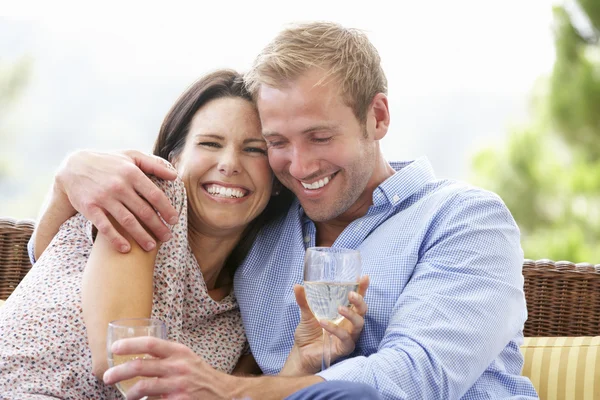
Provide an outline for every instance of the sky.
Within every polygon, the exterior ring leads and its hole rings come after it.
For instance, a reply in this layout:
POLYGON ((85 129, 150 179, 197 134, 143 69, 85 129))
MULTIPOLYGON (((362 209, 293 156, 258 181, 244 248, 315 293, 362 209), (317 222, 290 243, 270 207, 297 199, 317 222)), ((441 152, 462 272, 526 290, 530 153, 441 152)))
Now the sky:
POLYGON ((11 132, 11 140, 0 155, 12 165, 10 180, 0 187, 0 215, 34 218, 44 193, 51 184, 54 171, 66 155, 79 148, 110 149, 135 148, 149 152, 162 119, 178 95, 201 74, 223 66, 245 71, 263 46, 291 21, 330 20, 365 31, 379 51, 388 78, 391 130, 382 142, 383 153, 390 161, 428 156, 439 177, 469 180, 471 156, 484 145, 501 145, 511 127, 527 122, 529 95, 535 80, 551 71, 554 55, 552 32, 552 1, 533 0, 477 1, 312 1, 293 2, 271 1, 175 1, 158 3, 134 1, 105 1, 91 6, 89 2, 62 1, 44 2, 0 0, 0 63, 11 63, 26 55, 33 61, 29 83, 17 102, 0 115, 0 129, 11 132))

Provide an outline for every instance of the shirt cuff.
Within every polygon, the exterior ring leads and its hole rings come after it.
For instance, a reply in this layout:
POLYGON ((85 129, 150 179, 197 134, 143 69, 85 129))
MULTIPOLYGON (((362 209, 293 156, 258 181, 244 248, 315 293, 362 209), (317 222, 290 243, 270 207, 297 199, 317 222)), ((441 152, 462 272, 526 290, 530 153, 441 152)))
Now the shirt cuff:
POLYGON ((31 264, 34 265, 36 261, 35 257, 34 246, 34 242, 33 238, 30 238, 27 245, 28 254, 31 264))
POLYGON ((346 381, 351 381, 358 382, 359 377, 356 371, 362 369, 356 365, 357 359, 362 357, 357 357, 352 359, 348 359, 336 364, 325 370, 316 374, 327 381, 339 380, 346 381))

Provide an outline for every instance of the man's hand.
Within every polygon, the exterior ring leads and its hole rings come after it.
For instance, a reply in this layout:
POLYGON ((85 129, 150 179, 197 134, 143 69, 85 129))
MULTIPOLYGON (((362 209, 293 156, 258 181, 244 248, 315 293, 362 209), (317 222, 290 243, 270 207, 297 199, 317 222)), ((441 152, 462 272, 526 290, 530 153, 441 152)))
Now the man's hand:
POLYGON ((139 359, 116 366, 106 371, 103 378, 106 384, 112 385, 120 381, 131 379, 137 376, 149 377, 151 379, 142 379, 126 392, 127 400, 136 400, 148 396, 154 396, 158 398, 189 399, 231 399, 230 391, 236 386, 232 383, 236 378, 221 372, 216 371, 190 349, 182 344, 152 337, 140 337, 120 340, 113 344, 112 349, 113 354, 123 355, 132 354, 148 354, 155 359, 139 359))
POLYGON ((57 175, 56 182, 59 190, 65 193, 73 207, 93 223, 96 228, 108 238, 115 249, 121 252, 128 252, 130 248, 129 242, 120 235, 108 219, 107 215, 112 215, 143 249, 150 250, 156 246, 156 240, 145 230, 144 225, 160 241, 170 240, 170 230, 161 220, 156 211, 170 224, 176 224, 178 215, 166 196, 145 174, 151 174, 163 179, 172 180, 176 178, 176 172, 165 165, 163 160, 158 157, 135 151, 127 151, 119 153, 102 153, 86 151, 78 151, 67 158, 57 175))
POLYGON ((364 326, 364 317, 367 311, 367 305, 363 299, 369 284, 369 278, 365 275, 359 280, 358 293, 352 291, 348 297, 353 307, 340 307, 339 312, 344 318, 338 325, 325 321, 318 321, 310 309, 307 302, 304 287, 300 285, 294 285, 294 293, 301 312, 301 320, 295 331, 295 343, 281 372, 280 376, 296 376, 313 374, 320 371, 323 351, 323 328, 331 334, 331 362, 338 358, 349 354, 354 351, 355 345, 364 326))

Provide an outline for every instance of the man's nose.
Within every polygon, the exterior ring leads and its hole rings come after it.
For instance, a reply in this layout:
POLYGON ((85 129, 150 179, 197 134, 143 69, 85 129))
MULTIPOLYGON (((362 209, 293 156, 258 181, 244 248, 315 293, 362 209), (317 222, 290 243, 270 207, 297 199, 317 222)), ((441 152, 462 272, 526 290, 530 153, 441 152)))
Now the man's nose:
POLYGON ((314 160, 308 152, 297 149, 293 149, 290 160, 289 171, 290 175, 299 180, 304 180, 316 171, 318 170, 318 166, 315 166, 314 160))

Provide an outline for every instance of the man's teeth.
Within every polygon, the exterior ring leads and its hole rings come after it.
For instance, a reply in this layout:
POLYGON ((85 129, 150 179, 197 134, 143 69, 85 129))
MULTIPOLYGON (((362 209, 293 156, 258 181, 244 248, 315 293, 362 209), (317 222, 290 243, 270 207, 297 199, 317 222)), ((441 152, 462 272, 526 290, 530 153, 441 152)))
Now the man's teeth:
POLYGON ((217 185, 210 185, 206 187, 209 194, 220 197, 235 198, 240 198, 245 196, 245 193, 241 190, 237 189, 227 188, 217 185))
POLYGON ((321 188, 328 184, 330 181, 330 177, 326 177, 324 178, 319 180, 312 183, 313 184, 308 184, 304 182, 301 182, 304 188, 313 190, 321 188))

